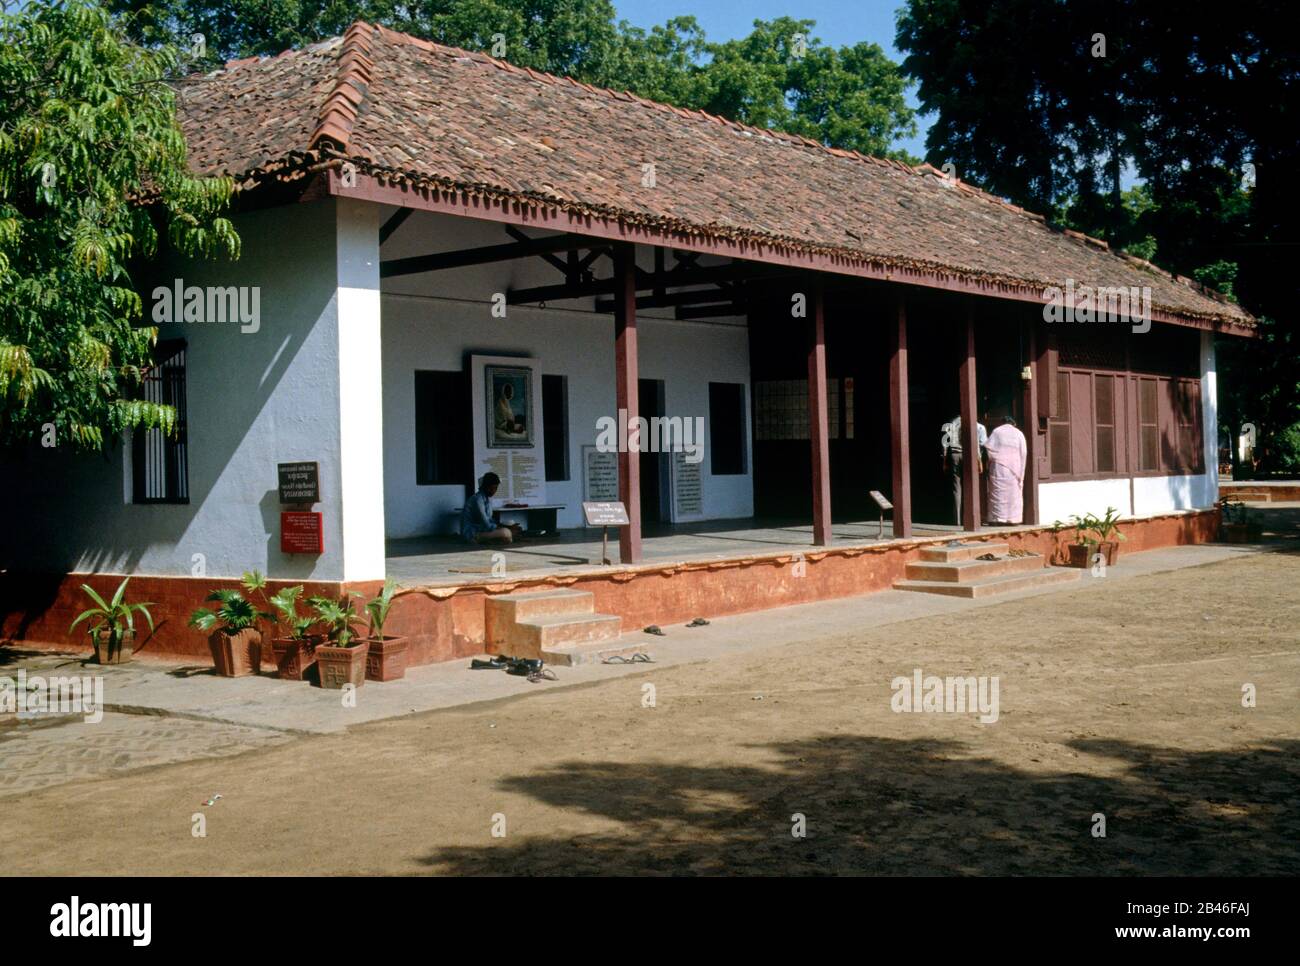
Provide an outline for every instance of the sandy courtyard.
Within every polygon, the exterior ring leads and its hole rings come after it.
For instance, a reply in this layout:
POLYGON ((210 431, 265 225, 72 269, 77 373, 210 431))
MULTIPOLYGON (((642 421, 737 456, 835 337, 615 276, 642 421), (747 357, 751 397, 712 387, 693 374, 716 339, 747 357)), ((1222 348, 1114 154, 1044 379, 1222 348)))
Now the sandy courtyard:
POLYGON ((7 874, 563 873, 950 874, 1300 874, 1300 554, 1269 553, 1120 582, 1099 592, 1072 590, 949 616, 929 617, 820 641, 645 672, 583 688, 535 687, 519 698, 359 726, 344 734, 301 738, 219 759, 189 761, 0 799, 7 874), (920 668, 925 675, 998 676, 1000 713, 996 723, 982 724, 975 713, 894 713, 890 680, 920 668), (196 811, 207 816, 207 836, 190 834, 196 811), (1245 684, 1255 685, 1257 708, 1242 707, 1245 684), (806 837, 792 836, 796 813, 805 817, 806 837), (1105 815, 1105 838, 1094 836, 1097 814, 1105 815), (213 807, 200 806, 215 791, 224 797, 213 807))

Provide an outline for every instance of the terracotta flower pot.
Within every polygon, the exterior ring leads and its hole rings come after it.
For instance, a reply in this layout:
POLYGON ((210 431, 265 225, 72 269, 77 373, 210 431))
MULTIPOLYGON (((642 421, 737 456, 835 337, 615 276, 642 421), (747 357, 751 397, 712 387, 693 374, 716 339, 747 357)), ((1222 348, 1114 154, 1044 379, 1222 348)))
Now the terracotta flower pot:
POLYGON ((348 684, 360 687, 366 678, 366 658, 368 650, 368 642, 361 641, 354 645, 343 647, 322 644, 316 648, 315 655, 319 678, 320 687, 328 689, 341 689, 348 684))
POLYGON ((407 666, 407 639, 403 637, 385 637, 381 639, 368 639, 365 676, 368 680, 383 681, 397 680, 404 677, 407 666))
POLYGON ((1113 566, 1118 552, 1118 541, 1105 541, 1094 546, 1086 544, 1069 544, 1069 566, 1086 569, 1091 568, 1093 556, 1098 553, 1102 555, 1107 566, 1113 566))
POLYGON ((262 645, 261 633, 255 628, 247 628, 232 633, 222 630, 215 631, 209 638, 209 645, 217 675, 233 677, 249 675, 257 672, 260 668, 262 645))
POLYGON ((272 646, 279 678, 286 680, 304 680, 314 660, 313 653, 316 649, 318 638, 309 638, 300 639, 288 638, 273 639, 272 646))
POLYGON ((133 658, 135 632, 127 629, 121 636, 118 649, 110 652, 109 634, 105 631, 101 631, 94 635, 94 663, 101 664, 116 664, 129 663, 133 658))

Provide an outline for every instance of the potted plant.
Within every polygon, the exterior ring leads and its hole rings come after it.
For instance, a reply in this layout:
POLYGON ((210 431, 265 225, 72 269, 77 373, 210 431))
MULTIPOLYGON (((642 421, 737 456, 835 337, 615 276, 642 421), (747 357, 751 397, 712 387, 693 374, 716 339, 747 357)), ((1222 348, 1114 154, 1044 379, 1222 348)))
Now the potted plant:
POLYGON ((101 664, 115 664, 129 662, 133 656, 135 631, 134 618, 135 613, 143 614, 152 632, 153 622, 149 609, 153 603, 126 603, 125 591, 130 578, 126 577, 121 583, 108 603, 87 584, 82 584, 82 589, 95 605, 78 616, 69 627, 70 632, 84 621, 89 621, 88 632, 92 640, 95 662, 101 664))
MULTIPOLYGON (((189 620, 189 626, 210 634, 208 641, 217 675, 232 677, 248 675, 260 671, 263 636, 256 623, 261 619, 270 620, 273 615, 257 609, 238 589, 224 589, 211 592, 205 599, 220 604, 216 609, 199 608, 194 611, 189 620)), ((265 601, 265 578, 255 570, 242 575, 241 584, 246 593, 260 592, 265 601)))
POLYGON ((303 680, 310 669, 321 636, 308 633, 317 622, 317 617, 298 613, 298 600, 304 589, 302 585, 283 588, 268 601, 278 614, 278 623, 287 628, 288 636, 273 638, 272 645, 279 678, 289 680, 303 680))
POLYGON ((350 597, 360 596, 354 593, 347 593, 338 600, 320 597, 309 598, 309 603, 315 611, 317 620, 325 631, 325 638, 315 649, 320 688, 340 689, 349 684, 360 687, 365 681, 368 644, 366 639, 357 635, 353 628, 362 623, 350 597))
POLYGON ((367 636, 366 679, 378 681, 390 681, 404 677, 407 664, 407 640, 403 637, 388 637, 382 632, 395 594, 398 588, 393 578, 388 578, 378 596, 364 605, 369 617, 369 631, 367 636))
POLYGON ((1227 497, 1220 501, 1220 539, 1224 542, 1238 544, 1246 543, 1249 539, 1248 508, 1242 501, 1227 497))
MULTIPOLYGON (((1082 516, 1072 515, 1070 521, 1075 530, 1075 540, 1068 545, 1069 566, 1088 569, 1095 554, 1101 553, 1108 567, 1114 565, 1118 550, 1118 543, 1126 538, 1119 528, 1120 513, 1115 507, 1108 507, 1104 518, 1088 513, 1082 516)), ((1061 527, 1058 520, 1056 527, 1061 527)))

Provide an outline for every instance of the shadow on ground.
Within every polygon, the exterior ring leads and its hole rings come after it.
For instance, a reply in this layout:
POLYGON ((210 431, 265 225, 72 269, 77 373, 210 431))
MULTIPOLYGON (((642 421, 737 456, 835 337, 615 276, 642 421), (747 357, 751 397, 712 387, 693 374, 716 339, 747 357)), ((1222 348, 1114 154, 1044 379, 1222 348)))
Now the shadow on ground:
POLYGON ((772 874, 1293 875, 1300 873, 1300 815, 1292 803, 1300 787, 1300 741, 1272 742, 1264 749, 1229 752, 1189 752, 1118 741, 1075 741, 1065 746, 1079 755, 1079 772, 1032 773, 976 756, 959 742, 830 736, 804 742, 765 746, 780 758, 775 768, 569 762, 502 781, 498 787, 577 814, 611 820, 619 826, 604 833, 537 838, 520 822, 485 847, 440 849, 420 860, 436 872, 458 874, 772 874), (793 813, 806 815, 806 839, 791 836, 793 813), (1094 813, 1105 814, 1106 838, 1093 837, 1094 813))

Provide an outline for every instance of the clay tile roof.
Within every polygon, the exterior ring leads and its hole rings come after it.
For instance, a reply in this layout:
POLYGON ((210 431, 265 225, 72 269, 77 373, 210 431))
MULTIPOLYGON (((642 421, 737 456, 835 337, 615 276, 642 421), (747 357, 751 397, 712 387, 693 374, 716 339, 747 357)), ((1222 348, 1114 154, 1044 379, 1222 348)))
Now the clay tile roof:
POLYGON ((533 205, 551 204, 667 230, 767 245, 953 278, 1039 290, 1073 279, 1076 286, 1150 287, 1153 307, 1181 319, 1250 326, 1253 318, 1229 299, 1076 232, 1053 229, 1042 218, 923 165, 915 167, 827 147, 806 138, 762 129, 519 68, 479 53, 452 48, 359 22, 340 37, 273 57, 238 61, 183 86, 179 112, 194 170, 253 183, 268 175, 293 176, 325 157, 346 157, 376 176, 444 188, 466 188, 533 205), (655 163, 655 188, 641 186, 644 162, 655 163))

